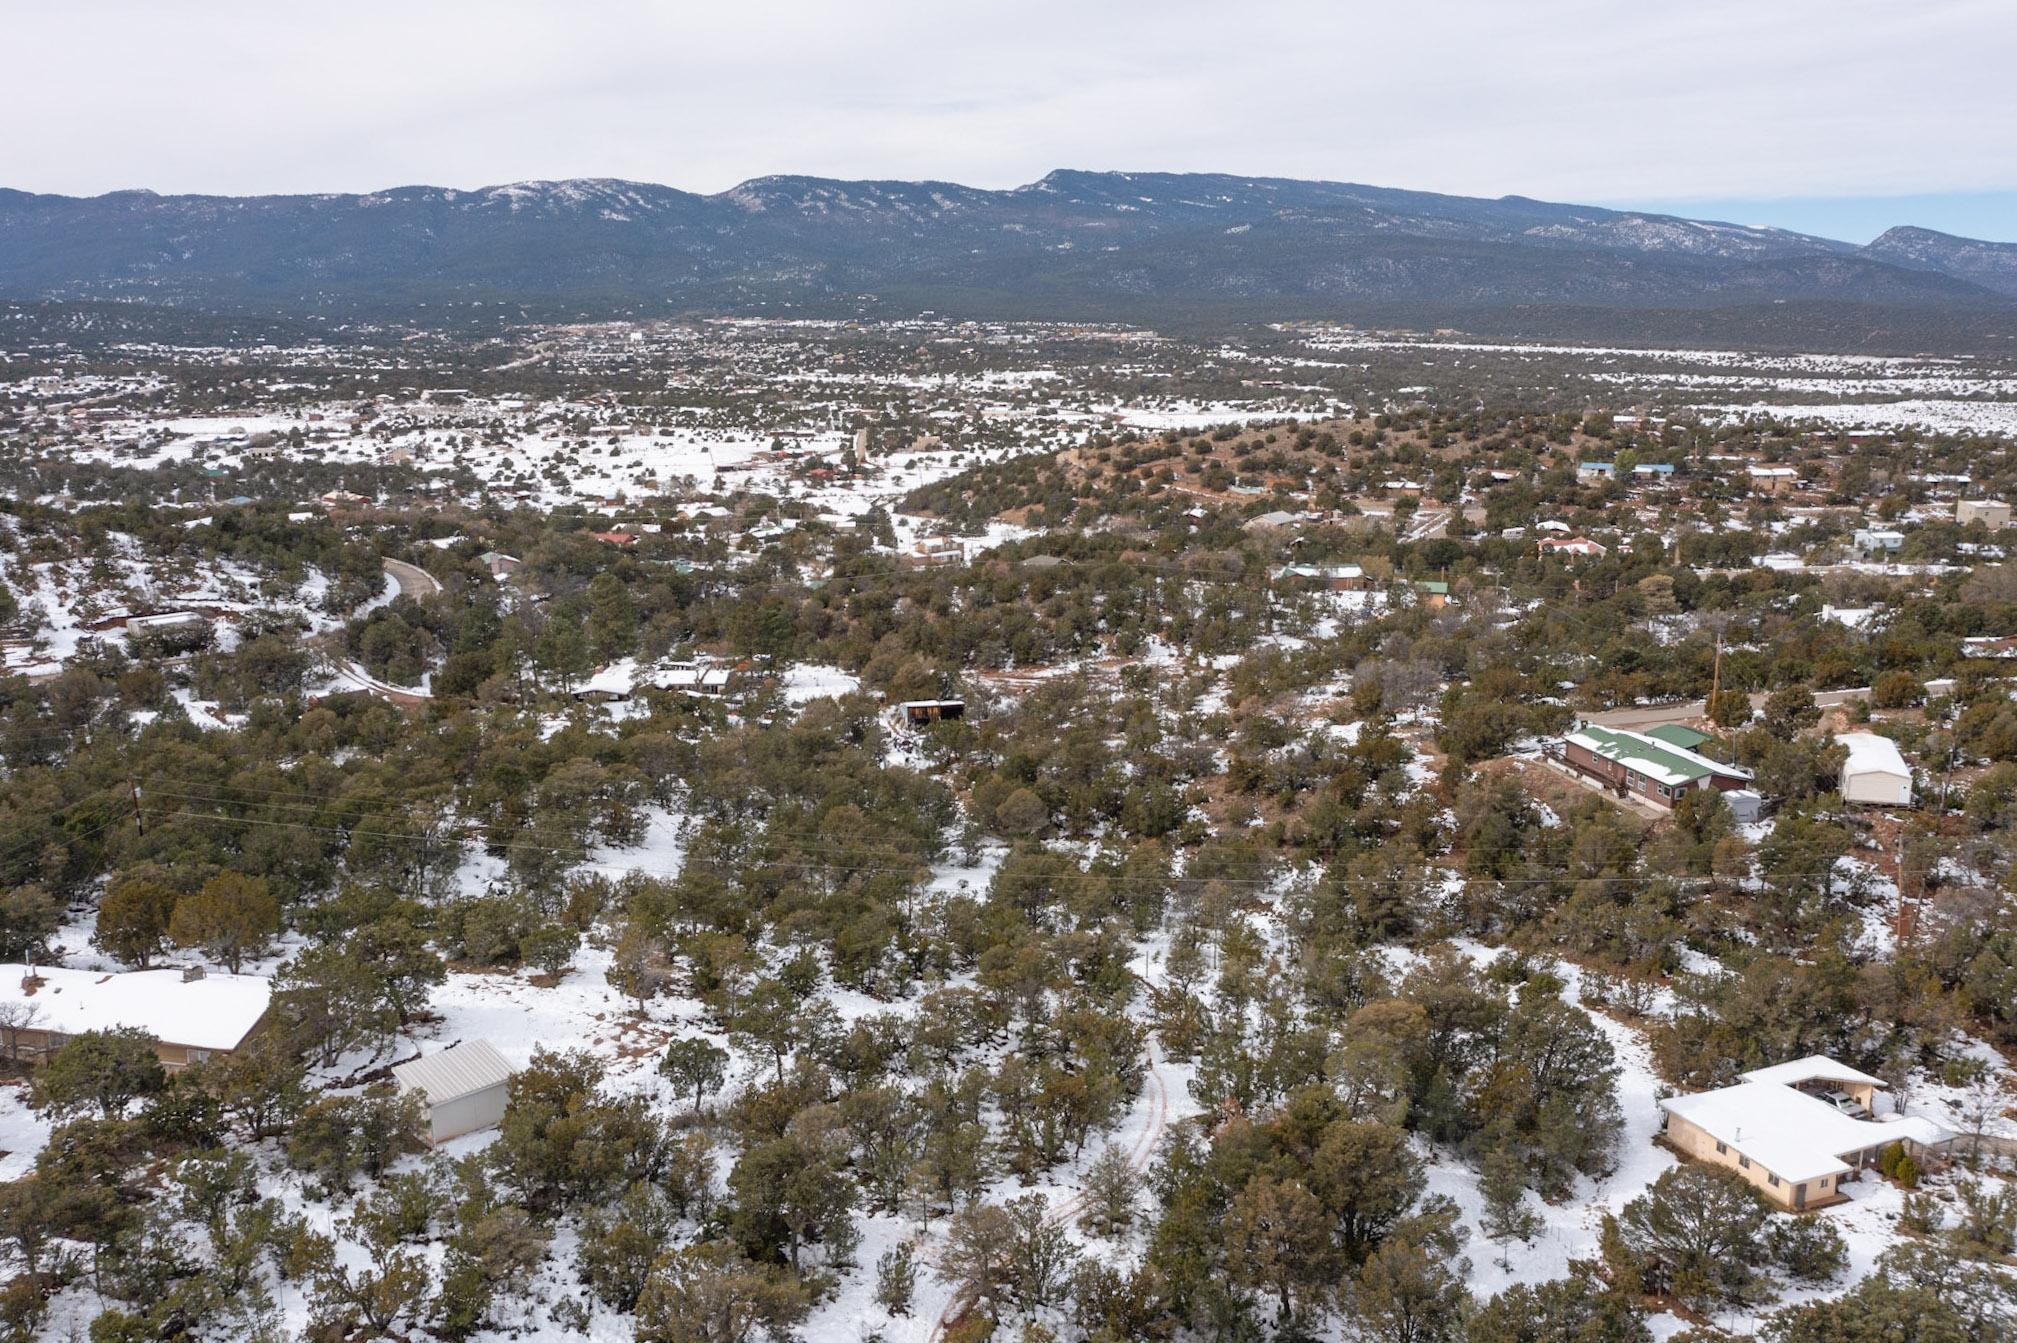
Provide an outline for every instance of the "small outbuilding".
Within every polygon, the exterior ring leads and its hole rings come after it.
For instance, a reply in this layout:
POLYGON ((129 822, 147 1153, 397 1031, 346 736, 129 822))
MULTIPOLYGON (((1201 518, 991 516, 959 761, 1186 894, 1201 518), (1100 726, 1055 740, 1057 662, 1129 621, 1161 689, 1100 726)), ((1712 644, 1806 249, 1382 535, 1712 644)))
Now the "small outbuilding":
POLYGON ((420 1094, 426 1109, 430 1145, 499 1125, 505 1112, 508 1084, 515 1071, 490 1043, 479 1040, 461 1043, 443 1051, 394 1066, 392 1072, 400 1094, 420 1094))
POLYGON ((916 728, 936 722, 962 719, 964 712, 964 703, 960 700, 916 700, 903 702, 897 707, 905 723, 916 728))
POLYGON ((1890 738, 1871 732, 1838 733, 1835 740, 1849 751, 1840 771, 1839 790, 1844 802, 1888 806, 1911 806, 1913 802, 1912 773, 1897 745, 1890 738))

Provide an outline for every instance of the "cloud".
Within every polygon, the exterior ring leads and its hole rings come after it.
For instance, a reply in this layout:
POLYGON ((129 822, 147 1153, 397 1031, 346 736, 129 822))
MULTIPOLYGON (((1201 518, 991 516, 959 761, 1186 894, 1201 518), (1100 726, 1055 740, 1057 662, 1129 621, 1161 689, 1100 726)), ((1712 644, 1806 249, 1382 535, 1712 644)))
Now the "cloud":
POLYGON ((2017 188, 2017 106, 2001 64, 2017 40, 2017 9, 2000 0, 1698 0, 1659 6, 1619 0, 1422 0, 1409 4, 1095 0, 646 3, 642 0, 450 3, 72 3, 20 7, 8 22, 16 57, 0 99, 14 134, 0 160, 0 183, 81 194, 128 186, 226 193, 370 189, 419 182, 471 186, 536 177, 622 176, 712 191, 764 172, 949 179, 987 187, 1020 184, 1056 167, 1204 170, 1332 178, 1464 193, 1595 199, 1866 195, 2017 188))

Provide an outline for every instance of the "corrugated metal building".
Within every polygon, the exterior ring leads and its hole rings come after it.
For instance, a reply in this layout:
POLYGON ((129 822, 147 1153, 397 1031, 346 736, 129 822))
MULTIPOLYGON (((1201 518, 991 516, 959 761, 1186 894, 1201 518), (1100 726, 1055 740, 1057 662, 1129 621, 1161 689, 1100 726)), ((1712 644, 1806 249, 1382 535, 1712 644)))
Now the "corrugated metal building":
POLYGON ((489 1043, 480 1040, 467 1042, 438 1053, 395 1066, 392 1070, 400 1094, 422 1093, 427 1108, 430 1143, 437 1144, 465 1134, 496 1126, 504 1115, 508 1084, 515 1070, 489 1043))

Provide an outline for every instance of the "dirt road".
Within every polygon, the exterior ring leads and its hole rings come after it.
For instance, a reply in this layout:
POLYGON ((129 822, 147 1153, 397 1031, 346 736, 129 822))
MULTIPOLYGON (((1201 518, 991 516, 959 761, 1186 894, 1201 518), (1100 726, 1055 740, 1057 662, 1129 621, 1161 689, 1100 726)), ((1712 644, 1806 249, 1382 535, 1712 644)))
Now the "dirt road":
MULTIPOLYGON (((1616 728, 1635 729, 1665 724, 1686 722, 1702 718, 1706 714, 1705 702, 1698 699, 1665 705, 1629 708, 1593 713, 1585 716, 1586 721, 1597 725, 1616 728)), ((1867 698, 1870 692, 1867 687, 1815 693, 1814 700, 1817 706, 1826 709, 1867 698)), ((1768 697, 1765 692, 1756 692, 1749 697, 1754 711, 1762 709, 1768 697)))
POLYGON ((441 585, 433 576, 417 566, 404 561, 387 558, 383 562, 385 572, 397 582, 402 595, 415 600, 441 591, 441 585))

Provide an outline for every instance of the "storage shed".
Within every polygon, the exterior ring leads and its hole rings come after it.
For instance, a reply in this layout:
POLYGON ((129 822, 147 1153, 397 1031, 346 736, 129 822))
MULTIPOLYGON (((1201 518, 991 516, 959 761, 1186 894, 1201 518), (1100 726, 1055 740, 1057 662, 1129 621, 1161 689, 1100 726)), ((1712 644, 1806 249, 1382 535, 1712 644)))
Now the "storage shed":
POLYGON ((437 1144, 459 1136, 496 1126, 504 1116, 508 1084, 515 1071, 491 1045, 478 1039, 393 1067, 393 1076, 401 1094, 420 1093, 426 1106, 429 1143, 437 1144))
POLYGON ((1839 733, 1835 739, 1849 751, 1840 772, 1839 790, 1844 802, 1891 806, 1910 806, 1913 802, 1911 771, 1897 746, 1891 739, 1874 732, 1839 733))

